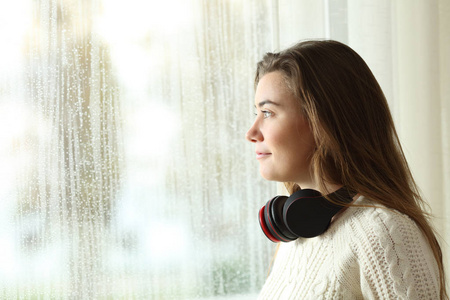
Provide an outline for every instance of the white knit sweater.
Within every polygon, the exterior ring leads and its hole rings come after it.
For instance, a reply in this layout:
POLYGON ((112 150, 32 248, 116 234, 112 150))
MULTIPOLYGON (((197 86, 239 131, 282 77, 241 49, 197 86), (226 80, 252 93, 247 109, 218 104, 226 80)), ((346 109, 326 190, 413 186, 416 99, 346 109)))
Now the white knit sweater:
MULTIPOLYGON (((439 276, 438 267, 424 235, 414 222, 408 217, 397 212, 381 208, 371 208, 351 207, 341 214, 323 235, 308 239, 301 238, 289 243, 283 243, 280 247, 272 270, 258 298, 274 300, 303 299, 421 299, 439 299, 439 276)), ((371 204, 367 199, 360 197, 356 204, 371 204)))

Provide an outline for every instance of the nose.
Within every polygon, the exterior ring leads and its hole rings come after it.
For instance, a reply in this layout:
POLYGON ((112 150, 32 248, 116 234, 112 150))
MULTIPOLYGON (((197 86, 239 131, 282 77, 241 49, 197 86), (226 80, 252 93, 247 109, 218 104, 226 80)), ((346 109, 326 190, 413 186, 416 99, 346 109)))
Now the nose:
POLYGON ((256 120, 247 132, 245 138, 249 141, 255 143, 258 141, 262 141, 263 140, 263 136, 259 128, 258 127, 257 120, 256 120))

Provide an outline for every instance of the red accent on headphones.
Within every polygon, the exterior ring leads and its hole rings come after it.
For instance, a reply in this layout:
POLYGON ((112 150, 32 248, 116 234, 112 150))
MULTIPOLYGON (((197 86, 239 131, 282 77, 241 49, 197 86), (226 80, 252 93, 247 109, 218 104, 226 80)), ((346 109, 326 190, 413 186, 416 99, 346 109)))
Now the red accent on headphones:
POLYGON ((259 219, 260 225, 263 231, 267 238, 271 240, 271 241, 276 243, 281 241, 278 240, 274 237, 272 235, 268 229, 264 221, 264 217, 263 214, 265 206, 264 206, 260 209, 259 214, 259 219))

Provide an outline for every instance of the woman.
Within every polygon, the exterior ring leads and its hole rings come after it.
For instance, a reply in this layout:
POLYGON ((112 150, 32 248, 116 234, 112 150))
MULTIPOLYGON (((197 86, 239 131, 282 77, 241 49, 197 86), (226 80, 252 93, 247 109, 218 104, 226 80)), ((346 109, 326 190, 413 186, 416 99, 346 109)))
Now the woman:
MULTIPOLYGON (((311 238, 299 237, 285 227, 286 235, 294 234, 291 239, 280 233, 279 239, 265 231, 266 235, 288 242, 280 245, 273 268, 260 294, 260 299, 447 299, 441 249, 423 208, 424 204, 404 156, 384 94, 372 73, 360 56, 346 45, 335 41, 306 41, 278 53, 269 53, 257 64, 255 103, 257 112, 255 121, 245 137, 255 144, 257 158, 260 164, 260 173, 265 179, 283 182, 291 194, 300 190, 313 189, 324 195, 323 200, 340 206, 331 217, 331 223, 325 232, 311 238), (348 199, 332 197, 342 186, 349 192, 348 199)), ((286 218, 286 207, 279 209, 286 218)))

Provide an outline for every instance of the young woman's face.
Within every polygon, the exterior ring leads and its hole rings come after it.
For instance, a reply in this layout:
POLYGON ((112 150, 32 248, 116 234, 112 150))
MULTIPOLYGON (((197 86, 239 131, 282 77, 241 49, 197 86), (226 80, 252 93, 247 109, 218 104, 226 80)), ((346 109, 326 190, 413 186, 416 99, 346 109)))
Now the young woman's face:
POLYGON ((257 110, 256 119, 246 135, 246 139, 251 142, 255 143, 256 158, 260 164, 260 173, 264 179, 285 182, 295 182, 299 184, 301 188, 309 187, 313 186, 312 174, 310 174, 310 165, 311 159, 315 146, 314 139, 308 123, 301 110, 299 102, 288 88, 280 72, 272 72, 263 76, 258 83, 255 96, 255 106, 257 110))

